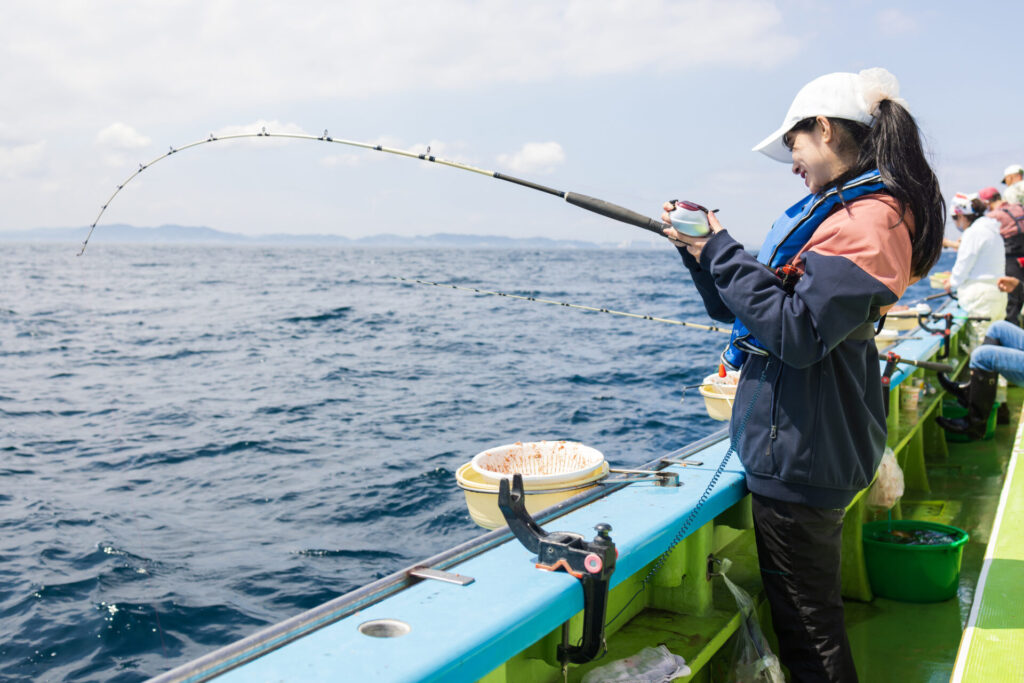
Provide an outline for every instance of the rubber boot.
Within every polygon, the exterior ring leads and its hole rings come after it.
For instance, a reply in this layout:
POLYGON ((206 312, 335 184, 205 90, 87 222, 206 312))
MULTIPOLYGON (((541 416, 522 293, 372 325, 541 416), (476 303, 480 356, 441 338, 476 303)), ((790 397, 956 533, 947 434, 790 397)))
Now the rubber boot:
POLYGON ((940 372, 936 375, 940 385, 951 397, 955 398, 960 405, 965 408, 968 407, 968 390, 971 382, 959 383, 945 376, 945 374, 940 372))
MULTIPOLYGON (((970 385, 969 381, 963 383, 947 378, 945 374, 941 372, 936 374, 940 385, 945 391, 958 401, 959 405, 965 408, 968 408, 968 389, 970 385)), ((987 335, 983 340, 981 345, 988 345, 1001 346, 1000 341, 987 335)), ((967 368, 963 368, 958 376, 963 377, 967 368)))
POLYGON ((997 410, 997 424, 1001 425, 1005 425, 1010 423, 1010 415, 1009 408, 1007 403, 1001 403, 997 410))
POLYGON ((966 418, 952 419, 941 417, 936 419, 937 424, 947 431, 959 434, 966 434, 970 439, 975 440, 983 438, 985 434, 989 417, 994 404, 997 387, 998 373, 976 369, 972 369, 970 383, 968 389, 968 413, 966 418))

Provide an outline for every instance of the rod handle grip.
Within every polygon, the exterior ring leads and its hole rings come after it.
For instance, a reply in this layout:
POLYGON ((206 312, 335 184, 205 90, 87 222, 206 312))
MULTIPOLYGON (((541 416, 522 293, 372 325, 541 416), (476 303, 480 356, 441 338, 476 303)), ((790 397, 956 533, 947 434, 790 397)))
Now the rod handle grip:
POLYGON ((952 365, 943 363, 939 363, 927 361, 915 361, 914 365, 923 369, 949 374, 955 371, 957 369, 952 365))
POLYGON ((633 211, 619 205, 585 195, 572 192, 565 192, 565 199, 568 203, 609 218, 645 229, 659 235, 664 236, 663 230, 670 226, 658 220, 633 211))
MULTIPOLYGON (((902 358, 897 362, 910 365, 928 370, 950 374, 956 370, 954 366, 949 364, 925 361, 906 359, 902 358)), ((885 354, 879 354, 879 360, 887 360, 888 356, 885 354)))

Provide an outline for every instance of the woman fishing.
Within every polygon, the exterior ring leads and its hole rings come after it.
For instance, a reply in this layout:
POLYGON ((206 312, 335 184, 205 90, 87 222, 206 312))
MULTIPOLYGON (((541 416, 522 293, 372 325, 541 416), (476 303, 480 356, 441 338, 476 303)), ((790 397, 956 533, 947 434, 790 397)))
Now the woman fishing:
MULTIPOLYGON (((873 325, 901 296, 909 284, 927 274, 940 255, 945 209, 938 182, 923 153, 918 126, 898 94, 898 81, 883 68, 858 73, 833 73, 815 79, 799 91, 780 127, 753 149, 790 165, 811 193, 776 219, 756 260, 708 213, 711 235, 695 239, 668 227, 663 232, 676 244, 711 317, 735 325, 722 361, 741 369, 731 427, 753 499, 753 514, 761 573, 783 662, 795 681, 856 681, 857 677, 846 632, 840 590, 840 551, 843 514, 855 495, 870 483, 886 443, 886 421, 873 325)), ((668 222, 675 202, 666 204, 662 220, 668 222)))

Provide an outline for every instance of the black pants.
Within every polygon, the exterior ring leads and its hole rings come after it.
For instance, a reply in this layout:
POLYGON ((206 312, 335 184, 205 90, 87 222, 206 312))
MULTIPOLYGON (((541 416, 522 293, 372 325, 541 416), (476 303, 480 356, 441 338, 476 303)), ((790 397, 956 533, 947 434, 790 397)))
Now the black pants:
MULTIPOLYGON (((1016 325, 1021 326, 1021 321, 1020 316, 1024 302, 1024 284, 1018 286, 1008 294, 1008 300, 1006 312, 1006 320, 1016 325)), ((1017 255, 1012 256, 1007 256, 1005 262, 1005 275, 1012 276, 1024 281, 1024 268, 1022 268, 1017 260, 1017 255)))
POLYGON ((840 557, 843 510, 821 509, 753 495, 752 502, 756 541, 763 583, 771 611, 774 630, 779 640, 779 657, 795 682, 857 682, 857 676, 845 627, 840 580, 840 557))

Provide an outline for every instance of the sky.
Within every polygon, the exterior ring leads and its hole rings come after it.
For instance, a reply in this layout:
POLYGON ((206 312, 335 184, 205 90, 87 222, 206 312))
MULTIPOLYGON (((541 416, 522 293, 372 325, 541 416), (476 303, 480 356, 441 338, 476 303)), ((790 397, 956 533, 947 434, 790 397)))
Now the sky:
MULTIPOLYGON (((884 66, 900 79, 901 93, 921 127, 945 196, 998 185, 1005 165, 1024 162, 1023 3, 719 0, 481 0, 282 2, 224 0, 36 1, 4 0, 0 29, 0 230, 90 225, 115 188, 139 167, 167 151, 212 135, 258 131, 321 134, 432 154, 593 196, 657 217, 665 199, 690 199, 720 210, 720 219, 733 235, 755 248, 776 216, 803 195, 806 188, 787 166, 749 150, 778 126, 799 87, 821 74, 884 66)), ((140 173, 111 203, 99 224, 206 226, 240 234, 420 235, 450 233, 587 240, 614 243, 658 241, 658 237, 568 205, 557 198, 475 174, 324 142, 262 138, 214 143, 178 153, 140 173)))

